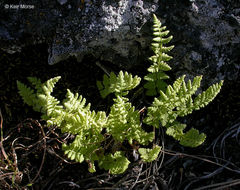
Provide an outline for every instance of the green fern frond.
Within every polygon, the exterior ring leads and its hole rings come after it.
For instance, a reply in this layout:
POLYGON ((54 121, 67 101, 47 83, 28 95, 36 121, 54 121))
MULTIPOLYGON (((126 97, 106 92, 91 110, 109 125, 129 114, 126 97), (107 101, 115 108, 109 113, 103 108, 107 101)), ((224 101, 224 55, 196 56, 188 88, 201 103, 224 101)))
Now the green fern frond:
POLYGON ((197 110, 203 107, 204 107, 212 101, 220 91, 223 84, 223 81, 220 81, 220 83, 214 84, 211 86, 205 91, 197 96, 194 100, 194 101, 193 105, 195 110, 197 110))
MULTIPOLYGON (((35 93, 34 90, 29 87, 28 87, 19 81, 17 81, 17 85, 18 91, 21 96, 23 100, 27 105, 35 107, 37 98, 35 93)), ((37 110, 35 111, 39 111, 41 110, 37 110)))
MULTIPOLYGON (((165 92, 160 91, 160 98, 155 98, 153 102, 151 107, 149 107, 147 116, 144 121, 147 124, 157 127, 159 127, 159 123, 160 124, 167 127, 166 133, 172 136, 181 143, 186 142, 190 134, 194 134, 192 132, 183 133, 183 129, 187 126, 176 122, 177 117, 182 117, 189 114, 194 110, 198 110, 201 106, 202 107, 206 106, 209 102, 213 100, 219 92, 223 83, 222 80, 219 84, 215 84, 210 87, 204 92, 196 97, 193 102, 192 97, 200 86, 201 82, 202 76, 198 76, 194 78, 193 83, 189 80, 187 85, 184 80, 185 76, 183 76, 177 79, 172 86, 169 84, 165 92)), ((194 146, 204 141, 204 134, 199 134, 195 132, 198 131, 194 129, 194 133, 195 137, 199 136, 198 137, 193 145, 187 145, 190 146, 194 146)))
MULTIPOLYGON (((167 71, 171 70, 171 68, 168 64, 164 62, 159 62, 161 63, 153 63, 148 69, 147 68, 148 72, 153 73, 158 73, 160 71, 167 71)), ((155 57, 152 58, 149 60, 155 61, 155 59, 154 59, 155 57)))
POLYGON ((174 46, 170 46, 168 47, 164 45, 168 43, 172 40, 172 36, 167 37, 169 31, 165 29, 167 28, 161 26, 161 22, 159 21, 155 15, 153 15, 153 24, 154 22, 153 29, 153 36, 154 34, 153 42, 151 45, 154 52, 154 55, 149 58, 149 59, 152 63, 152 64, 148 69, 149 74, 148 74, 143 78, 147 81, 144 86, 146 89, 146 95, 153 96, 158 94, 160 90, 165 90, 165 89, 167 85, 164 80, 170 78, 165 73, 165 71, 167 71, 171 70, 171 67, 166 62, 173 58, 166 53, 170 51, 174 48, 174 46))
POLYGON ((143 148, 139 148, 138 151, 140 154, 140 155, 144 162, 151 162, 157 159, 158 155, 161 150, 161 147, 156 145, 153 149, 143 148))
POLYGON ((186 125, 178 122, 174 122, 174 123, 167 127, 166 134, 173 137, 175 139, 181 142, 180 143, 180 144, 187 147, 196 147, 202 144, 204 141, 206 137, 207 136, 203 133, 199 134, 199 132, 198 130, 193 128, 188 131, 185 134, 183 131, 186 127, 186 125))
POLYGON ((205 92, 201 93, 193 102, 192 97, 200 86, 202 76, 198 76, 194 78, 193 83, 189 80, 187 86, 184 80, 185 76, 183 76, 177 79, 172 86, 170 84, 167 88, 165 92, 160 91, 160 98, 155 98, 153 103, 151 107, 149 107, 148 112, 148 116, 145 120, 146 123, 157 127, 159 126, 159 120, 163 127, 164 126, 175 121, 178 116, 182 117, 189 114, 194 110, 196 110, 206 105, 219 93, 222 83, 216 84, 211 87, 205 92))
POLYGON ((63 118, 65 122, 60 126, 63 133, 64 132, 69 132, 73 134, 77 134, 84 130, 85 128, 86 130, 89 129, 94 128, 94 130, 101 131, 107 120, 105 112, 97 112, 97 114, 96 115, 95 111, 90 112, 86 112, 82 110, 79 110, 79 112, 75 114, 73 114, 65 112, 64 118, 63 118))
POLYGON ((71 133, 76 135, 75 140, 69 145, 63 144, 62 148, 70 159, 75 160, 79 162, 83 162, 84 160, 89 161, 91 166, 89 169, 90 171, 94 171, 94 167, 93 162, 99 159, 99 155, 98 155, 101 144, 104 139, 103 135, 101 133, 103 128, 107 122, 107 118, 105 112, 96 112, 90 110, 90 104, 86 104, 86 99, 78 95, 78 93, 74 94, 69 90, 67 90, 66 98, 62 103, 50 94, 54 91, 53 90, 55 85, 60 78, 61 77, 56 77, 49 80, 42 84, 40 84, 40 80, 35 78, 29 78, 29 80, 35 88, 36 92, 34 90, 27 87, 21 83, 17 82, 20 94, 28 105, 35 107, 33 108, 37 111, 41 111, 43 113, 42 118, 46 120, 48 125, 55 125, 59 126, 62 132, 66 132, 71 133))
POLYGON ((115 155, 111 154, 105 155, 99 162, 99 167, 105 169, 105 170, 109 170, 111 174, 120 174, 124 172, 127 169, 130 162, 124 155, 125 154, 121 151, 118 151, 113 154, 115 155))
POLYGON ((59 81, 61 77, 59 76, 57 77, 55 77, 48 80, 42 85, 42 88, 44 92, 46 95, 50 95, 53 91, 53 87, 54 88, 56 83, 59 81))
POLYGON ((42 92, 43 94, 42 89, 42 84, 41 80, 35 77, 29 77, 27 78, 28 80, 34 87, 37 91, 37 93, 41 94, 42 92))
POLYGON ((144 78, 148 82, 144 84, 144 88, 147 89, 146 94, 146 95, 150 96, 154 96, 157 95, 157 91, 152 89, 159 89, 160 92, 160 89, 166 89, 167 85, 164 81, 164 80, 169 78, 169 76, 164 73, 165 72, 160 71, 156 73, 151 73, 147 74, 144 78))
POLYGON ((57 82, 61 77, 56 77, 49 80, 42 84, 40 80, 34 77, 30 77, 27 79, 31 82, 35 89, 32 89, 21 83, 22 82, 17 81, 17 85, 19 92, 23 99, 26 104, 33 107, 34 110, 40 112, 45 113, 49 116, 53 111, 54 109, 58 109, 60 108, 56 105, 60 103, 59 102, 58 100, 54 98, 50 95, 53 90, 54 87, 57 82))
POLYGON ((82 162, 85 160, 95 161, 100 159, 99 156, 102 156, 98 154, 101 146, 101 142, 105 139, 104 138, 99 132, 93 130, 93 129, 91 130, 86 130, 81 133, 77 135, 76 136, 75 140, 69 145, 63 144, 62 146, 62 150, 63 148, 65 154, 72 160, 76 160, 76 161, 81 163, 82 162))
POLYGON ((206 135, 203 133, 199 134, 199 131, 193 128, 191 129, 183 135, 180 141, 180 144, 187 147, 196 147, 200 145, 205 141, 206 135))
POLYGON ((179 141, 181 140, 184 134, 183 130, 186 128, 186 124, 182 124, 178 122, 175 122, 170 125, 172 126, 168 126, 166 132, 167 135, 171 136, 175 139, 179 141))
POLYGON ((149 133, 145 132, 141 127, 140 119, 140 115, 138 111, 135 111, 135 108, 129 103, 127 98, 118 96, 117 97, 114 101, 115 102, 111 108, 111 110, 108 117, 107 129, 108 133, 112 135, 115 140, 118 141, 123 142, 124 140, 128 140, 130 144, 133 144, 133 140, 135 140, 140 143, 146 145, 153 140, 154 136, 153 132, 149 133))
POLYGON ((63 102, 63 104, 65 108, 68 113, 75 113, 79 110, 82 110, 83 109, 87 111, 91 109, 90 108, 91 104, 85 105, 86 103, 86 99, 81 96, 80 94, 80 97, 78 93, 74 94, 68 89, 67 90, 66 98, 63 102))
POLYGON ((101 81, 97 81, 97 86, 99 90, 102 97, 104 98, 111 93, 116 93, 114 94, 119 95, 123 96, 128 94, 128 91, 133 89, 137 86, 138 86, 141 80, 142 79, 137 76, 133 77, 132 75, 127 73, 128 72, 122 73, 124 72, 120 71, 118 76, 117 76, 112 72, 111 72, 109 77, 106 75, 104 75, 102 83, 101 81))

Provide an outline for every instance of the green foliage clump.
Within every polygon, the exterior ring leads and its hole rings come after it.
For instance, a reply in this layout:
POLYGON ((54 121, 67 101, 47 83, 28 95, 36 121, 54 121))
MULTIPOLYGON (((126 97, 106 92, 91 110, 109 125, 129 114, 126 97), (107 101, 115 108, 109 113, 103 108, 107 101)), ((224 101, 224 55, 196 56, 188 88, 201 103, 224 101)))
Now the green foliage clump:
MULTIPOLYGON (((88 163, 90 172, 95 172, 95 164, 97 161, 99 167, 106 170, 113 174, 118 174, 122 173, 127 169, 130 162, 127 157, 124 146, 127 143, 134 147, 134 142, 140 145, 149 146, 154 141, 155 135, 154 130, 147 132, 142 128, 142 120, 140 117, 140 111, 136 110, 127 97, 129 91, 135 88, 140 84, 141 78, 127 73, 120 71, 118 76, 111 72, 110 76, 104 75, 103 80, 96 83, 103 98, 112 93, 115 95, 114 102, 110 109, 109 115, 103 111, 91 111, 91 105, 86 103, 86 99, 77 93, 73 93, 68 89, 66 94, 66 98, 61 102, 52 95, 53 90, 60 77, 53 78, 43 83, 38 78, 28 78, 33 88, 28 87, 17 80, 19 92, 25 103, 33 107, 34 110, 43 113, 42 118, 47 121, 48 126, 52 125, 56 125, 64 132, 73 134, 76 137, 72 143, 62 145, 62 149, 69 158, 78 162, 86 161, 88 163)), ((152 128, 166 127, 166 134, 171 136, 185 146, 194 147, 201 145, 204 141, 206 137, 202 132, 200 135, 198 130, 194 129, 184 132, 186 125, 177 121, 177 117, 183 117, 205 106, 214 99, 219 92, 223 83, 222 81, 209 87, 207 90, 196 96, 194 95, 200 86, 202 76, 198 76, 194 78, 193 82, 189 81, 185 82, 185 75, 179 78, 171 85, 167 85, 164 80, 170 78, 164 73, 172 68, 165 62, 173 58, 167 54, 174 46, 165 46, 173 37, 166 37, 169 32, 162 27, 160 22, 154 14, 154 37, 152 47, 154 54, 150 59, 152 64, 148 69, 148 74, 143 78, 148 82, 144 85, 147 95, 155 95, 159 93, 160 97, 155 97, 150 107, 147 108, 147 114, 143 121, 145 125, 153 126, 152 128)), ((161 146, 155 145, 153 148, 138 148, 137 150, 144 162, 151 162, 157 159, 158 155, 161 150, 161 146)))

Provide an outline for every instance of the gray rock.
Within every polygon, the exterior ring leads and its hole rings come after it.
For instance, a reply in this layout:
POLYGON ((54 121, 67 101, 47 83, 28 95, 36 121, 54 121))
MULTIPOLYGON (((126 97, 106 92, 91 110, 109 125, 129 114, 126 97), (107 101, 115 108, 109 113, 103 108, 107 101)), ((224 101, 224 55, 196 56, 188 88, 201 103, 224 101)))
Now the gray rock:
POLYGON ((175 47, 173 51, 173 55, 174 59, 171 64, 177 73, 177 77, 183 74, 188 74, 190 78, 197 75, 204 75, 204 81, 207 86, 222 79, 237 80, 240 74, 239 72, 240 64, 240 27, 239 22, 240 10, 239 12, 240 2, 236 1, 232 1, 231 5, 220 0, 197 0, 193 1, 189 1, 185 4, 182 2, 177 1, 161 2, 158 11, 158 16, 164 21, 174 37, 173 43, 175 47))
POLYGON ((127 64, 134 61, 130 58, 137 56, 138 51, 135 51, 136 42, 142 41, 144 40, 141 33, 139 32, 142 26, 151 18, 151 13, 157 10, 157 6, 153 3, 146 2, 142 0, 135 1, 133 0, 121 0, 119 1, 97 1, 90 4, 85 3, 85 8, 80 11, 77 15, 65 18, 63 22, 58 27, 56 31, 56 36, 54 37, 52 45, 49 50, 49 64, 54 64, 71 56, 75 56, 80 62, 85 54, 91 54, 98 59, 118 64, 127 64))
POLYGON ((138 42, 145 47, 150 43, 145 43, 147 37, 143 37, 140 31, 141 27, 150 19, 152 14, 157 8, 157 3, 141 0, 99 0, 85 1, 84 6, 80 0, 76 1, 58 0, 57 2, 44 0, 37 3, 32 0, 28 0, 27 4, 36 6, 34 10, 12 9, 4 9, 3 7, 9 2, 5 0, 0 5, 4 12, 0 24, 0 38, 1 48, 11 53, 21 50, 23 46, 46 42, 49 44, 49 64, 55 64, 66 59, 70 56, 76 56, 79 61, 87 54, 91 54, 98 59, 109 61, 113 63, 119 64, 128 65, 128 63, 133 62, 138 53, 136 46, 138 42))

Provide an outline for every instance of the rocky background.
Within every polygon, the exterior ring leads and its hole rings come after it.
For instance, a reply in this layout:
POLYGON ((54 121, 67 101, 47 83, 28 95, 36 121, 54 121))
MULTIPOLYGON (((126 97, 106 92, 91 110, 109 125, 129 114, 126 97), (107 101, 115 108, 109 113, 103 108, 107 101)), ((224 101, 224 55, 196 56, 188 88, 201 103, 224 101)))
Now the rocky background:
POLYGON ((14 5, 19 5, 18 1, 3 0, 0 4, 1 11, 0 20, 0 48, 6 52, 12 54, 16 52, 21 52, 22 47, 44 43, 48 44, 48 65, 56 64, 67 59, 71 56, 75 56, 80 63, 84 56, 91 55, 96 59, 114 64, 126 69, 136 66, 149 56, 149 45, 151 41, 151 17, 154 12, 167 27, 175 38, 172 42, 175 46, 173 52, 174 60, 172 66, 180 75, 185 72, 194 76, 197 74, 204 74, 211 83, 226 78, 232 80, 236 80, 239 74, 240 64, 240 2, 237 0, 186 0, 182 1, 176 0, 107 0, 87 0, 83 1, 63 0, 50 1, 44 0, 37 2, 33 0, 26 1, 21 1, 20 4, 26 7, 14 7, 14 5))

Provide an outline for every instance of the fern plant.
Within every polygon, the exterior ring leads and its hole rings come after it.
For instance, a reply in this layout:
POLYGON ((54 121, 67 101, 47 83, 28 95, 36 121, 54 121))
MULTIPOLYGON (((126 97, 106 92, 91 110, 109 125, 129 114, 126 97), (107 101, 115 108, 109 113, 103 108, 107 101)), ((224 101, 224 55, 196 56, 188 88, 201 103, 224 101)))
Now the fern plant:
MULTIPOLYGON (((130 73, 120 71, 118 75, 111 73, 110 76, 104 75, 103 80, 96 83, 103 98, 112 93, 115 95, 114 102, 108 115, 103 111, 97 111, 91 110, 91 105, 86 103, 86 99, 77 93, 73 94, 68 88, 65 100, 60 101, 52 96, 53 89, 60 77, 53 78, 43 83, 37 78, 27 78, 32 85, 32 89, 17 80, 17 86, 22 97, 25 103, 33 107, 35 111, 42 112, 42 118, 46 120, 48 125, 56 125, 64 132, 74 134, 76 139, 71 143, 62 144, 62 148, 67 156, 71 159, 80 162, 87 161, 90 172, 95 172, 95 163, 98 162, 98 167, 107 170, 113 174, 118 174, 122 173, 127 169, 130 162, 127 157, 124 146, 127 143, 134 147, 134 143, 148 147, 153 143, 155 137, 154 130, 147 132, 142 128, 142 121, 140 118, 140 113, 131 103, 127 97, 129 91, 137 87, 141 83, 141 78, 137 76, 133 77, 130 73)), ((202 76, 195 77, 193 81, 185 82, 185 76, 180 77, 171 85, 167 85, 164 80, 170 78, 164 73, 172 68, 165 62, 172 58, 167 54, 174 46, 165 46, 173 37, 166 37, 168 33, 165 29, 154 14, 154 37, 152 47, 154 54, 150 59, 152 63, 148 70, 148 74, 143 78, 148 82, 144 85, 147 95, 153 95, 159 93, 159 97, 155 97, 150 107, 147 108, 148 112, 143 122, 153 128, 166 127, 166 134, 171 136, 185 146, 194 147, 201 145, 207 136, 195 129, 184 132, 186 125, 177 121, 177 117, 183 117, 205 106, 214 99, 219 92, 224 81, 222 81, 209 87, 207 90, 196 96, 194 95, 200 86, 202 76)), ((161 147, 154 144, 152 148, 146 148, 142 147, 136 149, 144 162, 151 162, 157 159, 161 147)))

